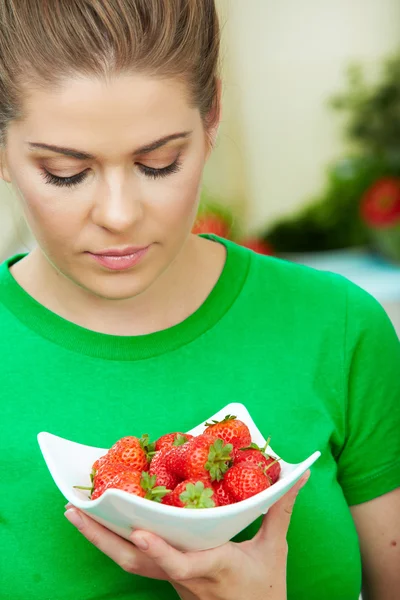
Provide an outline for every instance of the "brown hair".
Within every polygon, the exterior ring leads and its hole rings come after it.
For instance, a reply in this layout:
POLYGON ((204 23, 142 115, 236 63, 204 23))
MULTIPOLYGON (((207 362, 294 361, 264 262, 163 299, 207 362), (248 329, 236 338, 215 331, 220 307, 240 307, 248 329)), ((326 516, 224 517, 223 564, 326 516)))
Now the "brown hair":
POLYGON ((57 85, 67 77, 79 74, 106 77, 118 73, 134 71, 156 76, 184 79, 188 86, 191 104, 198 107, 203 118, 216 113, 214 104, 218 101, 217 78, 220 35, 218 19, 214 0, 0 0, 0 142, 9 122, 22 116, 21 100, 24 85, 30 84, 38 86, 57 85))

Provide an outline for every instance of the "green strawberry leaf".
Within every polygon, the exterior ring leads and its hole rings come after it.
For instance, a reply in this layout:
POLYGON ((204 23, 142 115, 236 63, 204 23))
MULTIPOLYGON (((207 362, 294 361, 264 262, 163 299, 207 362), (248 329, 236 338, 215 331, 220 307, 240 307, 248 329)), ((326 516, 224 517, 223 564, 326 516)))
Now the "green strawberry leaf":
POLYGON ((210 446, 208 460, 204 468, 209 471, 210 475, 212 481, 219 481, 223 478, 223 474, 227 471, 231 464, 232 459, 233 445, 231 444, 226 444, 222 439, 218 439, 210 446))
POLYGON ((180 499, 185 506, 185 508, 211 508, 215 507, 215 503, 212 498, 214 491, 210 488, 205 488, 204 483, 200 481, 195 483, 197 484, 189 483, 186 486, 186 490, 179 495, 180 499))
POLYGON ((155 475, 150 476, 149 473, 144 471, 142 474, 141 482, 141 486, 146 493, 145 498, 156 502, 160 502, 164 496, 172 491, 163 486, 154 487, 156 482, 157 476, 155 475))
POLYGON ((231 420, 237 419, 237 416, 231 415, 226 415, 224 419, 220 421, 213 420, 211 423, 206 422, 205 425, 209 427, 214 425, 217 424, 227 422, 231 420))
POLYGON ((179 434, 176 435, 173 444, 173 446, 180 446, 185 444, 188 440, 187 436, 183 435, 179 433, 179 434))
POLYGON ((140 441, 140 445, 146 454, 146 455, 148 462, 150 462, 156 451, 155 444, 155 442, 150 442, 150 438, 148 434, 143 434, 139 441, 140 441))

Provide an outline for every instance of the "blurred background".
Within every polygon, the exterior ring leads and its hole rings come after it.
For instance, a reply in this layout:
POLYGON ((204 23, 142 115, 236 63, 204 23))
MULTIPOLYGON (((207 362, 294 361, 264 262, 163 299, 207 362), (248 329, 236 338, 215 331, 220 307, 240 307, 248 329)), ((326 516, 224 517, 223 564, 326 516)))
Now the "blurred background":
MULTIPOLYGON (((223 116, 216 148, 206 168, 201 208, 195 230, 220 234, 259 251, 343 274, 369 291, 383 304, 400 332, 400 2, 396 0, 258 0, 217 0, 223 28, 222 62, 223 90, 223 116)), ((5 184, 0 184, 0 260, 31 245, 29 233, 17 211, 15 200, 5 184)))

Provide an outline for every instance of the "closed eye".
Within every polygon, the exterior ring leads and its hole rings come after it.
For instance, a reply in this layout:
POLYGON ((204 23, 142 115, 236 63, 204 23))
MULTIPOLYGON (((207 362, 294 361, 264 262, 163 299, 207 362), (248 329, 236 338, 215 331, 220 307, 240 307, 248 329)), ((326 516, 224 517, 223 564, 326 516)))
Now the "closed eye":
MULTIPOLYGON (((79 184, 85 180, 87 176, 88 169, 85 170, 75 175, 66 177, 61 177, 57 176, 45 169, 42 170, 42 175, 46 183, 60 187, 72 187, 79 184)), ((157 169, 137 162, 138 167, 143 174, 152 179, 158 179, 178 172, 181 168, 180 156, 173 163, 165 167, 157 169)))
POLYGON ((43 169, 42 174, 44 178, 46 183, 58 186, 59 187, 71 187, 80 183, 86 178, 87 174, 87 169, 75 175, 67 177, 60 177, 55 175, 51 173, 45 169, 43 169))
POLYGON ((181 169, 180 157, 178 157, 173 163, 165 167, 159 169, 147 166, 140 163, 137 163, 138 168, 148 177, 154 179, 165 177, 171 174, 176 173, 181 169))

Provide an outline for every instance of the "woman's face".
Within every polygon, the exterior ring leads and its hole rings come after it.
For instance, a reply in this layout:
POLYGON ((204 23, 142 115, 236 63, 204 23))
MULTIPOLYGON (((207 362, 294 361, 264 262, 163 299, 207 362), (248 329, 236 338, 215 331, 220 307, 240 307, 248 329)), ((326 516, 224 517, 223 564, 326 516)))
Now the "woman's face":
POLYGON ((185 86, 172 80, 162 80, 139 75, 118 76, 107 82, 89 78, 70 79, 54 91, 31 90, 26 100, 24 120, 11 122, 7 132, 7 142, 2 156, 3 178, 12 183, 21 199, 25 216, 41 250, 53 266, 71 281, 100 297, 118 299, 132 297, 146 290, 168 267, 184 247, 196 215, 203 168, 208 152, 207 136, 198 110, 190 106, 185 86))

